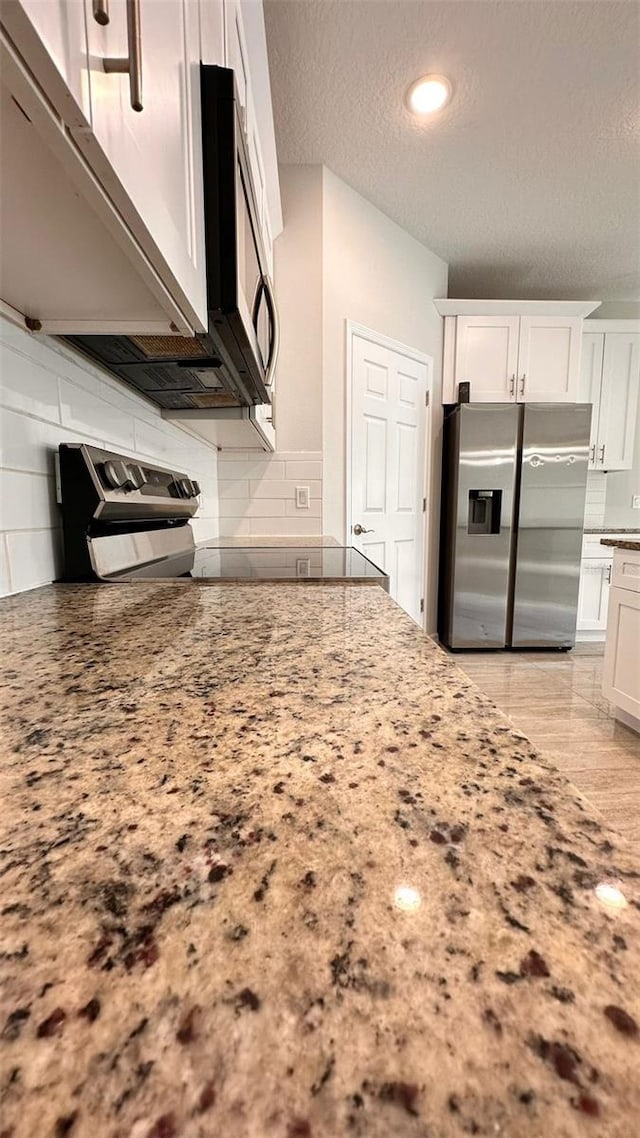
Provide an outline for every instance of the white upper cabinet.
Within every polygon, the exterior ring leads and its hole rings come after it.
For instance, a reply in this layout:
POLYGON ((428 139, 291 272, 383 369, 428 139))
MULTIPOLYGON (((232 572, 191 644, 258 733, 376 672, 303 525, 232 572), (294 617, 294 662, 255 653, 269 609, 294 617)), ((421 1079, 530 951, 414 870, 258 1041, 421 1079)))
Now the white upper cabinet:
POLYGON ((640 334, 605 333, 604 346, 597 460, 603 469, 612 470, 632 469, 640 379, 640 334))
POLYGON ((459 383, 470 382, 472 402, 576 402, 579 383, 583 315, 594 308, 596 304, 577 302, 475 301, 436 300, 436 307, 445 318, 443 385, 443 403, 456 403, 459 383))
POLYGON ((29 61, 31 69, 38 77, 42 89, 67 126, 83 126, 91 123, 91 115, 88 64, 88 50, 84 0, 3 0, 1 12, 2 22, 19 53, 29 61))
MULTIPOLYGON (((638 411, 640 380, 640 331, 617 331, 586 332, 583 338, 583 359, 579 395, 581 401, 593 403, 591 436, 590 469, 613 471, 631 469, 633 464, 633 454, 638 411)), ((590 321, 587 323, 606 327, 606 321, 590 321)), ((619 329, 621 321, 614 326, 619 329)))
POLYGON ((576 402, 580 373, 580 361, 582 317, 542 316, 522 316, 520 322, 518 361, 518 380, 516 396, 519 401, 542 402, 576 402))
POLYGON ((585 333, 583 337, 581 371, 578 395, 579 402, 592 403, 592 411, 589 458, 589 469, 596 469, 596 462, 598 443, 599 420, 604 340, 604 334, 585 333))
POLYGON ((473 401, 504 402, 514 400, 518 365, 518 348, 519 318, 515 316, 459 316, 457 320, 455 358, 455 383, 470 382, 473 401))
POLYGON ((194 330, 205 330, 207 325, 199 71, 200 51, 198 0, 108 0, 109 23, 101 24, 94 17, 94 0, 85 0, 89 48, 92 128, 73 130, 75 140, 103 186, 173 295, 177 297, 194 330), (129 73, 105 71, 105 61, 129 58, 129 73), (139 41, 129 19, 132 9, 139 13, 139 41))

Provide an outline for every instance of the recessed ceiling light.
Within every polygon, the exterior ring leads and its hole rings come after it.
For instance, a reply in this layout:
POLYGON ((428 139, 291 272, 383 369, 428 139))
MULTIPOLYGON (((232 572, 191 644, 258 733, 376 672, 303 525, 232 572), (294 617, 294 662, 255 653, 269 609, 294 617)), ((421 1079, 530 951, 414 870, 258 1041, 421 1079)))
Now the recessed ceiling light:
POLYGON ((421 78, 412 84, 407 94, 407 105, 414 114, 421 115, 427 115, 435 112, 444 107, 451 97, 452 91, 451 83, 445 76, 437 75, 428 75, 421 78))

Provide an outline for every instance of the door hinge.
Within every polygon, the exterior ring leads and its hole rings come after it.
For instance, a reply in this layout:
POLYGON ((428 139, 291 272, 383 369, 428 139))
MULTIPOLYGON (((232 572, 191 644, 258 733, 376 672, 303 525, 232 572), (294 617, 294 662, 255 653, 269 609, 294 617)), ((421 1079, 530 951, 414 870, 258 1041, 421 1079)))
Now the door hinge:
POLYGON ((427 501, 426 498, 423 498, 422 501, 422 512, 426 512, 426 505, 427 501))
POLYGON ((424 599, 423 597, 420 601, 420 612, 423 613, 424 613, 424 599))
POLYGON ((429 408, 430 402, 430 392, 426 390, 425 397, 425 406, 429 408))

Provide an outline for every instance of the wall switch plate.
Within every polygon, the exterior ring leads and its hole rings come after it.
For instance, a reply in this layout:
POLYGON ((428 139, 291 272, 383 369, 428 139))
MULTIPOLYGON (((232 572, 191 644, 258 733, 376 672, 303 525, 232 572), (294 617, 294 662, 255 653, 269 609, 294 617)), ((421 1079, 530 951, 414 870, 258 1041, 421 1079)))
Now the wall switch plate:
POLYGON ((634 495, 632 498, 632 508, 635 509, 640 509, 640 495, 634 495))
POLYGON ((296 508, 301 509, 310 509, 310 491, 308 486, 297 486, 295 490, 296 508))

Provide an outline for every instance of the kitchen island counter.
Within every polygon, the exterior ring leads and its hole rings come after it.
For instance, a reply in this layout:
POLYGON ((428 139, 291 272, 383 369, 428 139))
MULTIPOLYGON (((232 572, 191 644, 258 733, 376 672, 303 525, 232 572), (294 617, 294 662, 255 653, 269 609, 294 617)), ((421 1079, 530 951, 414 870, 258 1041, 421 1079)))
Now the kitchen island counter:
POLYGON ((2 798, 2 1134, 14 1138, 348 1138, 455 1138, 470 1134, 531 1138, 630 1138, 640 1116, 638 976, 640 972, 640 868, 590 806, 381 589, 219 586, 178 590, 160 582, 127 586, 55 586, 4 600, 0 609, 4 651, 2 798))

